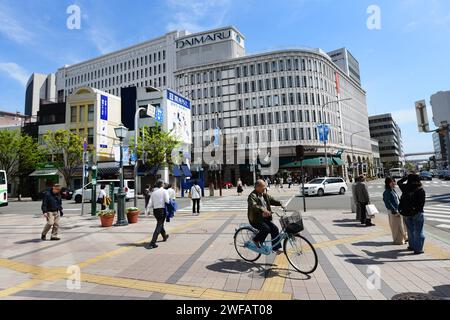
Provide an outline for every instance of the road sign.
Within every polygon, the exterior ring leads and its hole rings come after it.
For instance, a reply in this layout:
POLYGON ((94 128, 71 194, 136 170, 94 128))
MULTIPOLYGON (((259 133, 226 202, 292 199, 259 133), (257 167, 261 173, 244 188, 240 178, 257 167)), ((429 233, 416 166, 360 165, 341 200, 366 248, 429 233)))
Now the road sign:
POLYGON ((419 132, 427 132, 430 130, 429 126, 429 122, 427 113, 427 109, 425 100, 421 100, 423 101, 417 101, 415 104, 419 132))
POLYGON ((156 116, 156 107, 150 104, 147 107, 147 116, 152 117, 150 118, 155 118, 156 116))

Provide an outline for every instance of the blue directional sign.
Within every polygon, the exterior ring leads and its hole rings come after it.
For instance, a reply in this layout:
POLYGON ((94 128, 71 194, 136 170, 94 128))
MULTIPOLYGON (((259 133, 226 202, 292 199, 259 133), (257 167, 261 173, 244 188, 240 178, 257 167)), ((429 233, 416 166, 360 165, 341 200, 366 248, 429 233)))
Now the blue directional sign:
POLYGON ((131 156, 131 161, 133 162, 137 161, 137 155, 134 153, 132 153, 131 156))
POLYGON ((106 121, 108 121, 108 97, 103 95, 101 95, 100 110, 100 119, 106 121))
POLYGON ((214 131, 214 137, 215 137, 214 141, 214 145, 215 147, 219 147, 220 145, 220 129, 218 128, 217 127, 214 131))
POLYGON ((164 113, 162 109, 161 108, 157 108, 156 111, 155 116, 155 120, 159 123, 163 123, 164 119, 164 113))
POLYGON ((325 124, 320 124, 322 125, 318 125, 317 127, 319 135, 319 140, 322 142, 326 142, 328 141, 329 133, 330 130, 329 125, 325 124))

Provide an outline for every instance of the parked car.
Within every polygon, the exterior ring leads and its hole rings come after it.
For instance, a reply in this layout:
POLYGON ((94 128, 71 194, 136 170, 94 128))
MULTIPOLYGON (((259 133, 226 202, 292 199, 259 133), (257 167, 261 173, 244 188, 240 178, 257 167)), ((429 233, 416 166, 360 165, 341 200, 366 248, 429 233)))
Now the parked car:
MULTIPOLYGON (((72 200, 74 192, 71 190, 65 187, 61 188, 61 198, 64 200, 72 200)), ((42 191, 32 195, 32 197, 31 195, 32 201, 39 201, 43 199, 44 197, 45 192, 46 192, 51 189, 49 188, 47 188, 43 190, 42 191)))
MULTIPOLYGON (((340 194, 342 195, 346 193, 348 189, 346 182, 342 178, 338 177, 325 177, 323 178, 316 178, 304 185, 304 192, 306 196, 312 196, 316 195, 320 197, 324 196, 326 194, 340 194)), ((302 195, 302 187, 300 187, 300 192, 302 195)))
MULTIPOLYGON (((100 188, 102 184, 106 185, 108 189, 111 183, 115 184, 114 185, 114 191, 115 199, 117 199, 117 195, 119 190, 120 182, 119 180, 98 180, 96 187, 96 194, 98 195, 100 191, 100 188)), ((135 186, 134 180, 124 180, 124 190, 126 194, 125 198, 127 202, 128 201, 134 198, 135 186)), ((92 198, 92 182, 84 186, 84 202, 90 202, 92 198)), ((82 197, 82 189, 79 189, 74 192, 73 197, 76 203, 81 203, 83 198, 82 197)))
POLYGON ((450 170, 445 170, 443 174, 443 179, 446 180, 450 180, 450 170))
POLYGON ((420 174, 420 179, 423 180, 432 181, 433 179, 433 177, 431 173, 427 171, 422 171, 420 174))

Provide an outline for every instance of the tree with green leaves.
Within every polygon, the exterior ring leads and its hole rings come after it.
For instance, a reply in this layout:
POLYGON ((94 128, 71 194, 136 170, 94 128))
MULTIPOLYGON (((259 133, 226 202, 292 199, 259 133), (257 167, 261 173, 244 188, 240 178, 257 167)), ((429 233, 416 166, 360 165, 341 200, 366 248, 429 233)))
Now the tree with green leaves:
POLYGON ((65 180, 67 186, 70 186, 71 181, 75 174, 77 168, 82 165, 83 147, 83 139, 78 135, 67 130, 59 130, 55 131, 48 131, 44 136, 44 146, 47 152, 51 157, 53 162, 65 180))
POLYGON ((405 169, 409 172, 415 172, 417 169, 416 165, 410 162, 407 162, 405 165, 405 169))
POLYGON ((143 138, 141 134, 139 135, 137 149, 134 145, 134 138, 130 144, 132 150, 136 152, 138 156, 147 166, 152 167, 156 166, 161 167, 168 167, 173 165, 172 152, 173 150, 181 145, 181 141, 174 137, 171 132, 164 132, 160 126, 154 127, 149 127, 145 126, 139 131, 143 132, 143 138))
POLYGON ((19 130, 5 129, 0 131, 0 168, 6 171, 7 176, 10 181, 19 176, 25 171, 34 169, 38 164, 44 160, 44 153, 42 148, 28 135, 23 133, 19 130))

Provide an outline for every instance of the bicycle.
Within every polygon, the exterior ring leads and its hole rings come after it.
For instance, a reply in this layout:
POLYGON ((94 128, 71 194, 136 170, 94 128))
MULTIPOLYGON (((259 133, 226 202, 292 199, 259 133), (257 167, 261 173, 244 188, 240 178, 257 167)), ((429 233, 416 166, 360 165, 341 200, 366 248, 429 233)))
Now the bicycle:
POLYGON ((264 242, 259 249, 253 241, 258 231, 250 225, 244 225, 237 229, 234 236, 234 242, 235 248, 239 256, 244 260, 248 262, 255 262, 263 255, 269 256, 273 251, 273 248, 283 242, 283 251, 288 261, 293 268, 299 272, 306 275, 311 274, 318 268, 318 259, 316 251, 313 245, 307 239, 300 235, 300 232, 304 230, 302 217, 300 212, 296 211, 289 211, 283 210, 283 216, 276 212, 275 213, 280 219, 282 230, 276 239, 264 242))

